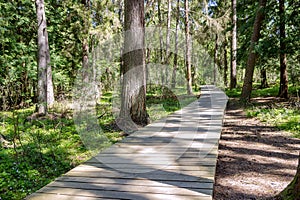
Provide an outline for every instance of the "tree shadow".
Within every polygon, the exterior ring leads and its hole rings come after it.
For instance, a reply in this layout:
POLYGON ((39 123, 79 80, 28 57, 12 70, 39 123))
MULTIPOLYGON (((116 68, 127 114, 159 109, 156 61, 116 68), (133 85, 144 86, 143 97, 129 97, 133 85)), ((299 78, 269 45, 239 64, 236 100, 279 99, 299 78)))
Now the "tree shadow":
POLYGON ((233 106, 232 101, 228 109, 219 147, 220 152, 217 165, 217 181, 215 187, 215 199, 262 199, 274 196, 277 188, 277 181, 283 181, 288 182, 292 180, 296 171, 297 161, 299 157, 297 153, 300 149, 300 139, 292 138, 280 133, 276 127, 260 125, 256 125, 256 123, 250 123, 240 124, 240 122, 247 119, 244 114, 240 106, 233 106), (250 187, 259 187, 259 183, 254 183, 261 181, 262 177, 266 179, 263 184, 272 192, 268 192, 268 197, 261 191, 252 190, 250 187), (243 183, 243 179, 250 181, 248 186, 243 183), (234 180, 230 180, 232 177, 241 177, 234 180), (233 183, 230 186, 229 182, 233 183))

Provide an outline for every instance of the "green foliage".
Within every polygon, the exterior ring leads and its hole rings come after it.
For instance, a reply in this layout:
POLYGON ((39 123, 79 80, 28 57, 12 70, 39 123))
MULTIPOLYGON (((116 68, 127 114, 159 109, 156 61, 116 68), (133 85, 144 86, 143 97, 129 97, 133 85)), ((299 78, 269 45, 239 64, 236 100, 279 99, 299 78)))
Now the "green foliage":
MULTIPOLYGON (((275 97, 278 95, 279 87, 278 85, 274 85, 267 88, 260 89, 259 86, 259 84, 253 84, 253 88, 251 96, 252 98, 261 97, 275 97)), ((227 96, 232 98, 236 98, 240 97, 241 93, 241 88, 237 88, 230 90, 231 89, 226 89, 226 92, 225 90, 227 96)), ((291 96, 298 97, 300 96, 300 87, 298 86, 289 85, 289 93, 291 96)))
POLYGON ((300 112, 299 108, 296 107, 292 108, 287 108, 286 109, 284 105, 282 105, 275 108, 266 108, 254 107, 248 110, 247 112, 247 116, 250 117, 257 117, 260 121, 265 122, 270 125, 275 126, 282 130, 290 131, 290 132, 294 133, 294 136, 300 138, 300 123, 299 125, 300 119, 300 112))
POLYGON ((231 89, 226 89, 225 91, 227 96, 231 98, 237 98, 241 96, 241 88, 235 88, 233 89, 229 90, 231 89))
MULTIPOLYGON (((197 99, 195 95, 191 95, 191 96, 184 94, 186 93, 186 89, 182 87, 177 88, 173 90, 172 91, 167 88, 155 85, 151 85, 153 86, 148 86, 149 88, 147 91, 147 111, 151 120, 154 121, 163 117, 165 117, 170 114, 184 107, 197 99)), ((195 94, 199 94, 198 90, 195 94)))
POLYGON ((80 163, 90 157, 90 152, 85 149, 78 134, 75 129, 73 121, 68 117, 64 118, 58 117, 52 113, 46 118, 37 120, 28 118, 33 112, 33 108, 29 108, 11 112, 0 112, 1 126, 0 131, 9 143, 0 147, 0 195, 0 199, 21 199, 33 192, 80 163))

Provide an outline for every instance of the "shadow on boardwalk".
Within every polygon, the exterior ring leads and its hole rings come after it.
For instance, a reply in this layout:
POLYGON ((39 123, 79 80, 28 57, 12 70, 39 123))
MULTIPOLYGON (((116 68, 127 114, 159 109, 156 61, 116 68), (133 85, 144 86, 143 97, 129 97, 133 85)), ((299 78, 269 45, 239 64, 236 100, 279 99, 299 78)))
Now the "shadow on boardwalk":
POLYGON ((214 87, 209 87, 202 90, 200 99, 194 102, 164 119, 159 120, 137 131, 118 143, 105 150, 90 160, 75 168, 29 197, 27 199, 53 199, 57 200, 62 199, 126 199, 142 200, 147 199, 198 200, 207 200, 212 199, 215 172, 218 149, 218 141, 220 136, 224 110, 227 100, 226 94, 214 87))

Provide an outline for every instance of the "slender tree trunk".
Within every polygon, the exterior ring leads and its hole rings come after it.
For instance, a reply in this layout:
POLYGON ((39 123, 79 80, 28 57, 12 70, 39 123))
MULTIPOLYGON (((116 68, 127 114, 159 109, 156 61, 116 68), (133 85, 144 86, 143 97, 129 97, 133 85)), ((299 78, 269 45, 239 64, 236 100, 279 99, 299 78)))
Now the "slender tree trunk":
POLYGON ((145 61, 144 38, 145 34, 144 25, 144 0, 125 0, 125 27, 124 50, 124 57, 123 55, 124 63, 124 70, 122 90, 122 98, 120 116, 120 120, 122 120, 124 124, 123 127, 128 127, 127 131, 133 131, 129 129, 131 129, 132 125, 131 120, 137 124, 144 125, 148 124, 148 115, 146 111, 146 72, 145 61))
POLYGON ((89 46, 88 42, 89 32, 89 10, 90 0, 82 0, 82 4, 84 5, 84 24, 83 33, 82 52, 82 59, 83 77, 83 82, 88 83, 90 78, 91 78, 91 70, 89 66, 89 57, 88 59, 89 51, 89 46))
POLYGON ((254 23, 253 30, 249 52, 249 56, 248 57, 246 70, 244 80, 241 97, 242 102, 243 101, 249 101, 251 96, 252 88, 253 75, 257 57, 257 53, 255 52, 254 48, 260 37, 260 32, 261 28, 264 18, 264 9, 266 5, 266 0, 260 0, 259 3, 259 7, 257 11, 255 21, 254 23))
POLYGON ((190 45, 189 21, 189 2, 188 0, 184 0, 185 6, 185 25, 186 43, 186 70, 187 88, 187 94, 190 95, 193 93, 192 90, 191 70, 191 50, 190 45))
POLYGON ((231 57, 230 74, 230 89, 236 88, 237 80, 236 73, 237 68, 236 64, 237 60, 237 21, 236 4, 236 0, 232 0, 231 6, 232 8, 232 23, 233 25, 231 43, 231 57))
POLYGON ((48 34, 46 29, 45 32, 45 37, 47 49, 47 81, 47 105, 51 107, 54 103, 55 99, 54 96, 54 92, 52 76, 52 70, 50 56, 50 52, 48 38, 48 34))
POLYGON ((267 73, 265 68, 264 66, 261 70, 261 88, 267 88, 268 87, 267 78, 267 73))
MULTIPOLYGON (((161 30, 159 34, 160 45, 160 49, 159 53, 160 51, 159 58, 160 59, 159 62, 162 63, 163 61, 163 37, 162 32, 161 30)), ((161 0, 158 0, 157 3, 158 14, 158 18, 160 29, 162 25, 162 21, 161 6, 161 0)), ((161 84, 164 85, 165 79, 164 75, 163 68, 161 68, 161 84)))
POLYGON ((47 48, 48 50, 46 36, 47 36, 46 32, 47 28, 46 21, 45 13, 44 0, 36 0, 35 4, 36 6, 36 10, 38 26, 38 89, 38 101, 37 110, 39 115, 46 115, 47 113, 47 48))
POLYGON ((168 82, 169 73, 168 75, 169 65, 169 59, 170 55, 169 57, 170 41, 170 36, 171 20, 171 13, 172 5, 171 0, 168 0, 168 10, 167 21, 167 25, 166 42, 166 52, 164 65, 165 64, 167 65, 165 69, 166 80, 164 81, 166 81, 166 85, 168 85, 169 81, 168 82))
POLYGON ((279 92, 278 96, 284 98, 288 99, 288 80, 287 67, 286 50, 286 45, 285 38, 286 40, 285 27, 285 0, 279 0, 279 6, 280 26, 280 85, 279 92))
MULTIPOLYGON (((121 0, 119 0, 118 5, 119 8, 118 11, 119 20, 121 24, 121 27, 124 27, 124 13, 122 12, 123 10, 123 1, 121 0)), ((122 58, 123 52, 123 48, 120 48, 120 56, 119 60, 120 64, 120 77, 122 77, 123 73, 123 56, 122 58)))
POLYGON ((215 41, 214 56, 214 62, 213 77, 213 84, 216 85, 217 83, 217 64, 218 48, 218 36, 216 33, 215 37, 215 41))
POLYGON ((225 35, 224 47, 223 45, 224 60, 224 77, 223 75, 224 83, 224 84, 226 88, 228 84, 227 75, 228 68, 227 53, 227 40, 225 35))
POLYGON ((174 89, 176 85, 176 73, 178 65, 178 35, 179 22, 180 10, 180 0, 177 0, 177 7, 176 22, 175 39, 175 45, 174 60, 173 64, 172 81, 171 88, 174 89))

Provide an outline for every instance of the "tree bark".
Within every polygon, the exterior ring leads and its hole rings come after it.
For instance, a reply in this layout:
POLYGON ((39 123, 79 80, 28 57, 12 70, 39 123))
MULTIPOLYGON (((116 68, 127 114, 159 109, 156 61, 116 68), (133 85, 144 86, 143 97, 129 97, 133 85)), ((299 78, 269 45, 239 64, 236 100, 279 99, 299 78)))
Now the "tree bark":
POLYGON ((277 196, 277 199, 288 200, 296 200, 300 199, 300 156, 299 154, 299 158, 297 170, 296 174, 292 182, 277 196))
POLYGON ((261 88, 264 89, 262 88, 267 88, 268 87, 267 78, 267 73, 265 68, 264 66, 261 70, 261 88))
POLYGON ((133 127, 131 121, 135 122, 135 123, 140 125, 144 125, 148 124, 148 115, 146 111, 146 70, 145 61, 144 38, 145 34, 144 25, 144 0, 125 0, 125 25, 124 52, 124 57, 123 55, 124 63, 123 69, 124 71, 123 77, 122 94, 122 98, 120 116, 119 120, 123 121, 125 128, 128 123, 128 132, 133 127))
POLYGON ((178 35, 179 22, 180 10, 180 0, 177 0, 177 10, 176 19, 175 42, 175 46, 174 59, 173 64, 172 79, 171 88, 174 89, 176 85, 176 73, 178 65, 178 35))
POLYGON ((37 111, 39 115, 46 115, 47 113, 47 64, 48 66, 47 59, 47 49, 48 51, 46 36, 48 35, 46 34, 47 28, 46 22, 45 11, 44 0, 36 0, 35 4, 36 6, 36 10, 38 26, 38 89, 38 98, 37 111))
POLYGON ((241 97, 242 102, 243 101, 249 101, 251 96, 252 88, 253 75, 257 57, 257 53, 256 53, 254 48, 260 37, 260 32, 264 18, 264 9, 266 5, 266 0, 260 0, 259 3, 259 7, 257 11, 253 28, 253 30, 249 52, 244 80, 241 97))
POLYGON ((193 94, 192 89, 191 69, 191 52, 190 43, 189 22, 189 2, 188 0, 184 0, 185 6, 185 26, 186 44, 186 70, 187 88, 187 94, 189 95, 193 94))
POLYGON ((47 59, 46 57, 47 63, 47 106, 51 106, 50 107, 54 104, 55 99, 54 96, 54 92, 52 76, 52 69, 51 65, 50 52, 48 38, 48 34, 46 29, 45 31, 45 36, 47 51, 47 59))
POLYGON ((170 36, 171 20, 171 13, 172 5, 171 0, 168 0, 168 7, 167 24, 166 41, 165 62, 163 63, 167 65, 165 70, 166 80, 165 79, 166 84, 167 86, 169 81, 168 79, 169 75, 168 73, 169 57, 170 41, 170 36))
POLYGON ((82 60, 83 78, 83 82, 88 83, 91 76, 91 70, 89 66, 89 56, 88 58, 89 50, 88 40, 89 34, 89 10, 90 0, 82 0, 81 3, 83 4, 84 8, 84 22, 83 33, 82 52, 82 60))
POLYGON ((213 77, 213 84, 216 85, 217 83, 216 84, 217 80, 217 63, 218 47, 218 36, 216 33, 215 37, 215 41, 214 56, 214 62, 213 77))
MULTIPOLYGON (((163 63, 163 38, 162 31, 160 31, 159 35, 160 45, 160 49, 159 53, 160 51, 159 58, 160 59, 159 62, 162 63, 163 63)), ((157 0, 158 17, 159 25, 160 26, 162 26, 162 22, 161 5, 161 0, 157 0)), ((161 84, 164 85, 165 80, 163 68, 159 69, 161 70, 161 84)))
POLYGON ((227 40, 225 35, 225 39, 223 47, 224 59, 224 71, 223 78, 225 87, 227 87, 228 82, 227 79, 228 64, 227 57, 227 40))
POLYGON ((286 50, 286 45, 285 38, 286 40, 285 25, 285 4, 284 6, 285 0, 279 0, 279 6, 280 26, 280 85, 279 92, 278 96, 284 98, 288 99, 288 82, 287 67, 286 50))
POLYGON ((236 71, 237 51, 237 21, 236 4, 236 0, 232 0, 232 5, 231 3, 232 11, 232 23, 233 25, 231 43, 231 57, 230 74, 230 89, 236 88, 237 80, 236 75, 236 71))

